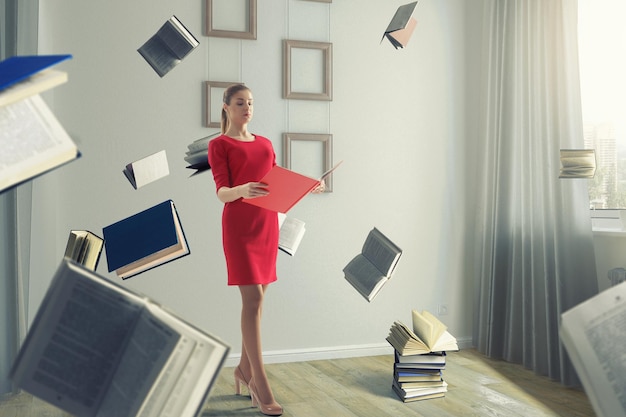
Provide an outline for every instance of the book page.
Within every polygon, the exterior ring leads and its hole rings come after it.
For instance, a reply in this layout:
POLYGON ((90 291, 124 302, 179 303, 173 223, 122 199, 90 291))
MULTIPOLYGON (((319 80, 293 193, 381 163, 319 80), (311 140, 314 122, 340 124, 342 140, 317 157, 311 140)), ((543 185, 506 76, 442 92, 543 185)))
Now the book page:
POLYGON ((297 250, 302 240, 305 233, 305 222, 296 218, 288 217, 283 213, 278 213, 279 221, 279 248, 293 256, 297 250))
POLYGON ((68 82, 68 75, 66 72, 53 69, 45 69, 7 88, 0 90, 0 106, 8 105, 33 95, 38 94, 64 83, 68 82))
POLYGON ((626 346, 626 282, 606 290, 562 314, 560 335, 579 377, 596 413, 600 417, 608 417, 626 415, 626 362, 624 362, 624 346, 626 346))
POLYGON ((380 272, 384 276, 390 277, 400 256, 402 251, 377 229, 375 227, 368 235, 365 241, 362 249, 362 253, 380 272))
POLYGON ((181 60, 195 48, 199 44, 195 38, 191 34, 175 17, 172 17, 160 28, 156 35, 166 46, 176 58, 181 59, 181 60))
POLYGON ((349 262, 347 266, 343 270, 346 280, 352 284, 355 289, 369 301, 375 296, 378 291, 387 280, 387 279, 366 257, 361 254, 359 254, 349 262))
POLYGON ((160 374, 163 367, 174 350, 180 337, 178 333, 161 321, 155 318, 145 309, 136 325, 112 380, 106 396, 97 413, 96 417, 108 417, 131 416, 136 415, 155 381, 160 374))
MULTIPOLYGON (((187 352, 178 359, 179 364, 185 363, 182 369, 177 365, 175 370, 172 374, 173 386, 158 416, 163 417, 189 417, 197 415, 203 406, 229 351, 229 347, 220 340, 193 326, 181 319, 165 311, 155 304, 149 306, 153 315, 166 322, 186 338, 194 342, 192 353, 187 352)), ((162 400, 159 395, 157 389, 150 397, 149 402, 162 400)), ((168 364, 163 372, 169 372, 174 365, 168 364)))
POLYGON ((105 281, 84 268, 64 259, 46 294, 12 369, 12 377, 17 386, 73 415, 94 416, 109 386, 135 324, 140 317, 144 304, 142 299, 131 294, 121 294, 119 290, 106 285, 105 281))
POLYGON ((162 150, 138 160, 130 164, 132 175, 134 179, 134 183, 131 181, 135 188, 140 188, 147 184, 169 175, 169 168, 166 151, 162 150))
POLYGON ((0 191, 45 172, 77 157, 78 151, 75 144, 39 95, 33 96, 9 105, 0 107, 0 164, 0 191))

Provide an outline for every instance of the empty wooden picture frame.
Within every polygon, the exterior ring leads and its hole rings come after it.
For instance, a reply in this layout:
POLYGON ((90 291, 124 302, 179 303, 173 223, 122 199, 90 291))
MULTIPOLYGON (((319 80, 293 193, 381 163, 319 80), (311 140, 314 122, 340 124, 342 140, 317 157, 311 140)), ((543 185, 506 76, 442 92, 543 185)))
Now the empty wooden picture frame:
MULTIPOLYGON (((283 133, 283 166, 288 169, 292 169, 302 174, 315 178, 319 178, 325 172, 333 167, 332 154, 332 134, 287 133, 283 133), (321 152, 317 149, 314 142, 318 142, 321 152)), ((333 174, 331 173, 325 180, 325 192, 329 193, 333 191, 333 174)))
POLYGON ((332 43, 294 40, 284 40, 283 57, 283 71, 284 75, 283 98, 292 99, 319 100, 332 101, 332 43))
POLYGON ((221 115, 223 100, 223 94, 227 87, 234 84, 241 84, 236 82, 229 82, 207 81, 205 83, 205 107, 206 111, 205 118, 205 126, 212 128, 220 128, 221 124, 221 115))
POLYGON ((255 40, 257 37, 257 0, 206 0, 205 35, 207 36, 255 40))

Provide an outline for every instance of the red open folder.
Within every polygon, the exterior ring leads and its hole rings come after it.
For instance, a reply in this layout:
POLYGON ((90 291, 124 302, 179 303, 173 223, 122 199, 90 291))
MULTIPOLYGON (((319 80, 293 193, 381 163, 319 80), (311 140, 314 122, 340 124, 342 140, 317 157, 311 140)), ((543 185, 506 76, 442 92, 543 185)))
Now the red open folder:
POLYGON ((315 179, 276 165, 259 181, 268 185, 269 194, 265 196, 248 199, 244 198, 244 202, 278 212, 285 213, 316 187, 341 163, 341 161, 331 169, 324 173, 320 179, 315 179))

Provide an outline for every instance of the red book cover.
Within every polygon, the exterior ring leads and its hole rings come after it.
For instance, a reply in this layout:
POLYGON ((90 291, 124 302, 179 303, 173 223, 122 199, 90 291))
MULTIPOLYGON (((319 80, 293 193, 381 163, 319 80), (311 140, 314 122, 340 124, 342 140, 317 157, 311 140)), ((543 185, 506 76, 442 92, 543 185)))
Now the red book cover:
POLYGON ((320 181, 276 165, 259 181, 268 185, 269 194, 265 196, 248 199, 244 198, 244 202, 278 212, 285 213, 318 185, 320 181))

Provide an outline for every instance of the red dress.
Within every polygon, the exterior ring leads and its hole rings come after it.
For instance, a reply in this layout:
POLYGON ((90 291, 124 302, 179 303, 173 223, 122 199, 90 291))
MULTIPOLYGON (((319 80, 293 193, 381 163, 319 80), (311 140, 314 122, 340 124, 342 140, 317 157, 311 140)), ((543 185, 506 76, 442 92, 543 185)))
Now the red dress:
MULTIPOLYGON (((228 285, 268 284, 277 280, 276 265, 279 232, 276 212, 245 203, 241 198, 232 202, 225 203, 222 216, 222 236, 228 274, 228 285)), ((232 187, 246 183, 259 181, 276 163, 274 150, 271 141, 264 137, 255 135, 253 141, 247 142, 236 140, 225 135, 222 135, 211 140, 208 146, 208 157, 217 190, 224 186, 232 187)))

